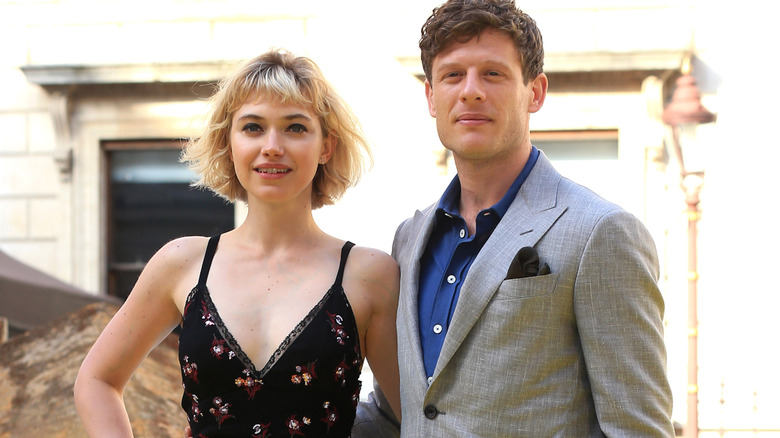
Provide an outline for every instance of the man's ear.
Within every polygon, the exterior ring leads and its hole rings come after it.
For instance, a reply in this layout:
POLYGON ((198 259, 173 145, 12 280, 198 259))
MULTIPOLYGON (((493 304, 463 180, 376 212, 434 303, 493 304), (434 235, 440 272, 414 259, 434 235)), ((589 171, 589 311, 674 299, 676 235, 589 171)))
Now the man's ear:
POLYGON ((532 93, 532 98, 529 104, 529 113, 534 113, 540 110, 542 107, 546 97, 548 86, 548 79, 544 73, 540 73, 531 83, 532 93))
POLYGON ((430 82, 426 79, 424 83, 425 87, 425 91, 428 104, 429 113, 431 117, 436 118, 436 112, 435 105, 433 99, 433 91, 430 82))

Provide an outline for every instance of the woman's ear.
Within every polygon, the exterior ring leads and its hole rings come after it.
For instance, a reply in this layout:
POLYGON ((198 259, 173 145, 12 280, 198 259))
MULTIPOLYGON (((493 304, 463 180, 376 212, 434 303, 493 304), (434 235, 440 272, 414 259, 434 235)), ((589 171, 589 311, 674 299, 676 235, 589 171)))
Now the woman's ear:
POLYGON ((225 149, 226 147, 227 153, 227 154, 231 162, 233 162, 232 146, 230 142, 230 139, 227 139, 225 149))
POLYGON ((325 138, 323 142, 323 147, 321 152, 319 164, 324 164, 328 162, 332 155, 335 150, 338 140, 334 135, 328 134, 325 138))

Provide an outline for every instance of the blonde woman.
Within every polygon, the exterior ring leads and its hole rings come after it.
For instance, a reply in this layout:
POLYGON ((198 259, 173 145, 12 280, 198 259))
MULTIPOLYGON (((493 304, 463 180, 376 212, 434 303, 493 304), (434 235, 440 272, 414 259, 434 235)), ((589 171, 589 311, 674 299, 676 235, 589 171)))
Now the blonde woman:
POLYGON ((312 210, 335 201, 359 178, 367 145, 355 117, 311 60, 274 50, 252 60, 223 82, 213 98, 207 128, 186 146, 184 158, 200 176, 198 183, 231 201, 245 201, 249 216, 240 226, 220 236, 179 238, 162 247, 147 264, 125 304, 105 329, 82 364, 75 385, 75 399, 80 416, 90 436, 133 436, 122 398, 123 389, 140 362, 175 327, 181 324, 179 352, 183 387, 182 403, 193 436, 283 436, 349 437, 361 388, 359 378, 364 356, 396 412, 400 412, 395 319, 399 284, 398 265, 382 251, 355 246, 324 233, 313 220, 312 210))

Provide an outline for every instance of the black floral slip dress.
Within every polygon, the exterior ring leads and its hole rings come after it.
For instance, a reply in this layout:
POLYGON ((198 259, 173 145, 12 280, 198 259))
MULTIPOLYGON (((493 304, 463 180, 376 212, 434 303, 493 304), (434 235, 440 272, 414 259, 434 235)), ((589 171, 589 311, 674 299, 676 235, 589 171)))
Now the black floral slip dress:
POLYGON ((179 354, 184 392, 181 404, 186 413, 194 437, 350 437, 361 387, 359 378, 363 361, 355 318, 342 286, 342 280, 347 257, 354 244, 348 242, 342 247, 339 269, 334 283, 318 303, 285 339, 265 365, 258 370, 226 327, 211 299, 206 282, 219 239, 217 235, 209 240, 198 283, 187 297, 179 342, 179 354))

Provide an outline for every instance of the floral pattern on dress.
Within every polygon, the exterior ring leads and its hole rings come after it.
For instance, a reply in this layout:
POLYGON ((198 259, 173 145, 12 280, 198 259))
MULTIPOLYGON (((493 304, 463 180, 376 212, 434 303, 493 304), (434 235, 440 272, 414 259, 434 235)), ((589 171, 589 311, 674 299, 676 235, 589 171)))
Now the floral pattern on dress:
POLYGON ((306 436, 302 429, 302 427, 311 425, 311 419, 305 416, 304 416, 299 420, 299 416, 294 414, 287 421, 287 426, 290 433, 290 437, 299 436, 306 436))
POLYGON ((188 421, 196 423, 204 416, 199 407, 198 399, 197 395, 189 393, 185 390, 185 394, 184 398, 189 400, 191 403, 191 409, 188 413, 188 421))
POLYGON ((216 419, 220 427, 226 420, 235 417, 229 413, 230 404, 223 401, 221 397, 214 397, 213 402, 214 407, 212 407, 209 411, 216 419))
POLYGON ((359 343, 356 342, 354 348, 354 355, 352 363, 353 367, 357 367, 358 370, 362 370, 363 359, 361 354, 360 351, 360 347, 359 343))
POLYGON ((330 312, 326 312, 328 316, 331 326, 331 331, 335 333, 336 341, 341 345, 345 345, 345 340, 349 338, 343 326, 343 317, 339 314, 331 314, 330 312))
POLYGON ((213 319, 212 312, 209 310, 207 305, 205 301, 201 302, 202 307, 201 311, 202 315, 201 318, 206 326, 214 326, 215 324, 214 320, 213 319))
POLYGON ((244 369, 243 374, 247 377, 240 377, 235 379, 235 384, 239 387, 243 387, 246 391, 248 395, 248 399, 253 399, 256 393, 262 388, 263 384, 262 379, 256 379, 251 375, 251 371, 248 369, 244 369))
POLYGON ((186 354, 183 359, 185 363, 182 367, 182 374, 196 383, 198 383, 198 367, 196 363, 190 363, 189 358, 186 354))
POLYGON ((317 377, 315 373, 316 360, 304 366, 299 365, 295 367, 296 372, 291 377, 291 382, 297 385, 302 383, 306 386, 310 386, 313 380, 317 377))
POLYGON ((332 406, 330 402, 327 401, 323 403, 323 407, 325 410, 325 417, 321 419, 327 424, 328 432, 332 426, 339 420, 338 411, 335 406, 332 406))
MULTIPOLYGON (((359 375, 363 363, 355 318, 340 282, 341 269, 333 285, 281 343, 262 368, 257 367, 243 350, 222 319, 205 284, 208 275, 201 274, 201 280, 187 298, 179 341, 179 358, 183 388, 182 405, 195 437, 223 437, 244 436, 282 438, 318 437, 343 438, 350 435, 360 391, 359 375)), ((342 252, 342 263, 347 259, 342 252)))
POLYGON ((347 358, 346 360, 346 356, 339 364, 334 371, 334 380, 342 387, 346 386, 346 372, 351 368, 346 364, 347 358))
POLYGON ((228 359, 232 359, 234 355, 233 351, 225 346, 226 341, 223 339, 217 339, 215 335, 211 347, 211 354, 218 359, 222 359, 224 353, 227 355, 228 359))
POLYGON ((270 437, 270 423, 264 424, 257 423, 259 424, 255 424, 252 428, 253 434, 252 436, 255 436, 263 438, 270 437))
POLYGON ((362 386, 362 382, 358 382, 358 385, 356 390, 352 395, 351 400, 352 398, 353 408, 357 408, 359 402, 360 394, 362 386))

